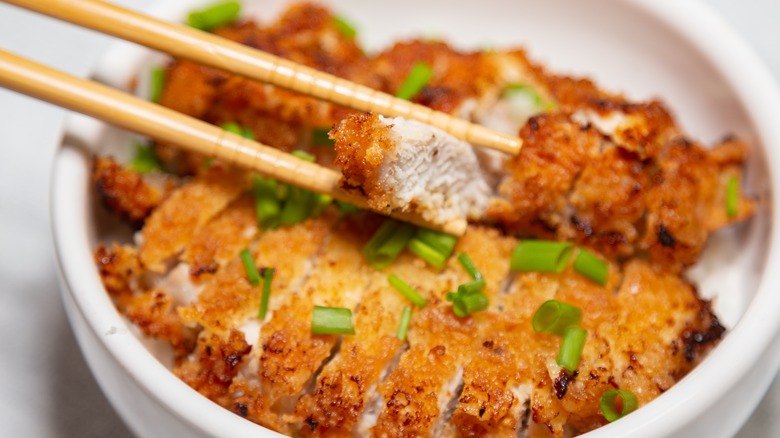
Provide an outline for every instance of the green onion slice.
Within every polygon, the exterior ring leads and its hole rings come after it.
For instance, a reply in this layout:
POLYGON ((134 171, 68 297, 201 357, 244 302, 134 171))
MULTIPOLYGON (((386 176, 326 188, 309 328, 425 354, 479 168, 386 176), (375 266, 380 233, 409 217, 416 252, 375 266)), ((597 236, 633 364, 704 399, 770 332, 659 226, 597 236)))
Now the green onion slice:
POLYGON ((466 271, 471 275, 474 280, 483 280, 482 274, 478 271, 473 262, 470 258, 467 253, 463 252, 458 255, 458 260, 466 271))
POLYGON ((163 67, 156 67, 151 70, 150 84, 149 91, 149 98, 151 102, 159 103, 161 98, 165 82, 166 73, 166 69, 163 67))
POLYGON ((236 1, 229 1, 211 5, 205 8, 191 12, 188 16, 187 24, 191 27, 205 31, 209 31, 217 27, 234 22, 237 18, 241 9, 240 3, 236 1))
POLYGON ((611 389, 605 392, 602 397, 600 403, 601 413, 610 423, 625 416, 637 409, 638 405, 638 401, 636 396, 632 391, 628 390, 611 389), (615 408, 619 397, 621 408, 615 408))
POLYGON ((357 33, 356 28, 342 17, 336 16, 332 16, 332 23, 343 36, 349 39, 354 39, 357 33))
POLYGON ((152 145, 137 144, 136 148, 135 155, 131 163, 130 168, 138 173, 145 174, 161 168, 159 160, 152 145))
POLYGON ((259 313, 259 317, 262 321, 264 319, 267 313, 268 305, 270 296, 272 279, 275 270, 272 268, 265 268, 263 271, 263 287, 259 313))
POLYGON ((317 334, 354 334, 355 332, 352 320, 352 314, 351 309, 320 306, 315 305, 312 316, 312 333, 317 334))
POLYGON ((458 286, 457 293, 460 294, 468 294, 479 293, 483 291, 485 287, 486 283, 485 283, 484 279, 480 278, 481 279, 470 282, 464 283, 458 286))
POLYGON ((278 192, 277 181, 273 179, 260 177, 258 174, 254 176, 252 188, 252 194, 255 200, 256 214, 259 222, 262 229, 272 229, 280 225, 281 202, 278 198, 278 192))
POLYGON ((397 337, 402 341, 406 341, 406 336, 410 322, 412 312, 412 308, 408 306, 405 306, 402 312, 401 318, 397 330, 397 337))
POLYGON ((247 278, 249 282, 252 286, 258 286, 260 282, 260 276, 251 253, 248 248, 244 248, 240 253, 240 257, 243 263, 247 278))
POLYGON ((388 277, 388 283, 392 286, 419 308, 423 308, 428 303, 427 300, 414 289, 395 274, 390 274, 388 277))
POLYGON ((570 258, 573 248, 573 244, 569 242, 563 242, 536 240, 524 240, 517 244, 511 255, 510 264, 511 270, 515 271, 534 272, 551 272, 560 273, 566 266, 570 258))
POLYGON ((415 238, 421 241, 447 257, 452 253, 457 243, 458 239, 457 237, 444 233, 424 228, 418 228, 416 233, 415 238))
POLYGON ((229 132, 239 135, 243 137, 251 140, 255 140, 254 132, 248 128, 243 128, 238 124, 234 122, 227 122, 220 125, 221 128, 229 132))
POLYGON ((464 317, 473 313, 487 309, 489 305, 489 301, 486 295, 480 292, 475 293, 465 294, 459 294, 453 301, 453 312, 459 317, 464 317))
POLYGON ((739 182, 737 176, 731 176, 728 181, 726 189, 726 210, 728 218, 734 218, 738 215, 739 193, 739 182))
POLYGON ((582 352, 587 336, 587 331, 579 326, 569 326, 564 332, 557 360, 558 365, 571 373, 577 370, 582 352))
POLYGON ((588 278, 594 282, 602 286, 606 284, 608 276, 608 266, 607 262, 600 259, 590 252, 580 247, 573 264, 573 269, 577 272, 588 278))
POLYGON ((287 190, 287 196, 282 207, 279 217, 281 225, 292 225, 303 221, 311 215, 311 209, 312 205, 310 195, 313 193, 304 189, 290 186, 287 190))
POLYGON ((295 150, 290 153, 295 157, 308 162, 313 162, 316 160, 315 159, 314 155, 308 153, 302 150, 295 150))
POLYGON ((440 269, 444 267, 448 255, 439 252, 434 248, 422 241, 416 238, 412 238, 408 244, 408 249, 413 253, 424 260, 431 265, 440 269))
POLYGON ((388 218, 373 235, 363 248, 363 252, 367 259, 370 265, 377 269, 382 269, 390 265, 397 257, 407 244, 412 237, 415 231, 414 227, 408 224, 389 219, 388 218))
POLYGON ((431 79, 433 72, 432 68, 428 65, 422 62, 417 62, 411 69, 404 82, 396 93, 396 97, 407 100, 409 100, 419 93, 431 79))
POLYGON ((331 146, 335 144, 334 140, 330 139, 329 134, 330 128, 314 128, 311 133, 311 142, 313 145, 326 146, 331 146))
POLYGON ((554 300, 548 300, 540 306, 533 316, 532 325, 533 329, 538 333, 547 333, 562 336, 567 328, 571 326, 576 326, 580 324, 582 317, 582 311, 577 307, 569 304, 554 300))
POLYGON ((350 203, 342 201, 337 200, 335 201, 342 215, 346 215, 360 211, 360 209, 354 205, 350 203))
POLYGON ((529 85, 517 83, 518 84, 510 84, 506 86, 502 92, 502 96, 510 96, 514 94, 522 94, 531 99, 535 107, 541 110, 551 110, 556 108, 556 103, 545 100, 538 91, 529 85))

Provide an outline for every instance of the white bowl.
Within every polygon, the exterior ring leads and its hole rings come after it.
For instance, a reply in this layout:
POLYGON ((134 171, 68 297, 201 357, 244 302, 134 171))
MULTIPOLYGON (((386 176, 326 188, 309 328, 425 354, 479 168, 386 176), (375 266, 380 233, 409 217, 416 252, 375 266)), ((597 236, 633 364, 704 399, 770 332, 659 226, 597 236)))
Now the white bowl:
MULTIPOLYGON (((587 436, 732 436, 745 421, 767 389, 780 364, 778 271, 767 268, 778 264, 777 217, 771 208, 780 192, 777 178, 780 173, 780 137, 780 92, 760 61, 739 37, 699 1, 595 0, 584 2, 565 0, 482 0, 477 8, 472 1, 421 1, 368 2, 355 0, 324 2, 359 26, 359 37, 368 48, 383 48, 391 39, 415 35, 437 35, 463 48, 524 44, 532 56, 555 71, 592 76, 605 89, 624 92, 636 100, 662 96, 690 136, 708 142, 733 132, 756 146, 749 164, 749 184, 761 203, 756 219, 711 241, 702 264, 693 272, 704 295, 715 297, 715 309, 730 330, 717 348, 691 373, 663 395, 626 418, 592 432, 587 436)), ((117 313, 101 284, 91 254, 96 242, 113 237, 94 201, 89 180, 90 153, 121 152, 131 135, 75 114, 67 123, 67 134, 55 158, 52 186, 52 223, 66 308, 78 341, 102 389, 133 431, 142 436, 253 436, 274 434, 213 404, 173 376, 166 366, 166 357, 152 342, 142 341, 117 313)), ((147 65, 160 59, 160 55, 128 44, 117 44, 108 51, 95 71, 95 78, 123 89, 147 65)), ((180 21, 187 10, 212 0, 171 0, 159 2, 152 14, 180 21)), ((279 12, 284 1, 244 1, 247 13, 269 19, 279 12)))

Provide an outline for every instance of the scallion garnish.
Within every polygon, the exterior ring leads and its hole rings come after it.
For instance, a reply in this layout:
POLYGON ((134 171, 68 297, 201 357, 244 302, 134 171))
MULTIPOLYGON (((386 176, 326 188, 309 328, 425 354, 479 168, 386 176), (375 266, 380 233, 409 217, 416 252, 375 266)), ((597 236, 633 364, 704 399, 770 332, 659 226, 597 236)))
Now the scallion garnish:
POLYGON ((333 16, 332 21, 333 24, 342 35, 349 39, 352 39, 356 36, 357 32, 354 26, 347 22, 343 17, 333 16))
POLYGON ((137 144, 136 148, 135 155, 131 163, 130 168, 139 173, 145 174, 157 169, 160 169, 160 163, 152 145, 137 144))
POLYGON ((311 208, 310 196, 312 192, 296 187, 290 186, 287 190, 287 196, 282 207, 279 217, 281 225, 291 225, 301 222, 310 216, 311 208))
POLYGON ((217 27, 231 23, 236 20, 239 15, 241 7, 240 3, 236 1, 228 1, 211 5, 205 8, 191 12, 188 16, 187 24, 191 27, 205 31, 209 31, 217 27))
POLYGON ((397 336, 401 341, 405 341, 407 332, 411 317, 412 312, 412 308, 408 306, 405 306, 402 312, 401 318, 397 330, 397 336))
POLYGON ((435 267, 440 269, 443 268, 448 255, 441 253, 431 246, 421 240, 412 237, 408 244, 408 249, 413 253, 435 267))
POLYGON ((254 286, 258 286, 260 282, 260 275, 251 253, 248 248, 244 248, 240 253, 240 257, 243 263, 244 268, 250 285, 254 286))
POLYGON ((308 162, 313 162, 315 161, 315 157, 313 155, 306 152, 302 150, 295 150, 290 153, 295 157, 308 162))
POLYGON ((487 309, 489 305, 489 301, 486 295, 480 292, 474 293, 459 293, 453 300, 453 312, 459 317, 464 317, 473 313, 487 309))
POLYGON ((265 268, 262 273, 263 279, 263 287, 259 313, 259 317, 262 321, 264 319, 267 313, 268 306, 270 295, 273 276, 275 270, 272 268, 265 268))
POLYGON ((578 326, 582 318, 582 311, 578 307, 565 303, 554 300, 548 300, 540 306, 533 316, 532 322, 532 326, 535 331, 539 333, 548 333, 562 336, 567 328, 571 326, 578 326))
POLYGON ((588 278, 594 282, 602 286, 606 284, 608 276, 608 264, 583 248, 580 248, 574 261, 573 265, 573 269, 577 272, 588 278))
POLYGON ((570 258, 574 244, 567 242, 545 241, 539 240, 523 240, 517 244, 511 255, 510 264, 511 270, 515 271, 536 272, 552 272, 559 273, 565 268, 570 258))
POLYGON ((379 228, 365 245, 363 251, 370 265, 377 269, 382 269, 390 265, 405 247, 415 232, 415 228, 411 225, 390 219, 388 219, 379 228))
POLYGON ((335 144, 334 140, 330 139, 329 134, 330 128, 314 128, 311 132, 311 142, 313 145, 324 146, 331 146, 335 144))
POLYGON ((252 187, 252 193, 255 200, 256 212, 260 225, 262 229, 272 229, 276 227, 280 224, 280 218, 281 206, 278 197, 277 181, 273 179, 265 178, 255 175, 252 187))
POLYGON ((469 294, 481 292, 483 291, 486 285, 485 280, 481 278, 478 280, 461 284, 458 287, 458 293, 465 294, 469 294))
POLYGON ((347 215, 361 210, 353 204, 342 201, 337 200, 335 201, 342 215, 347 215))
POLYGON ((166 74, 166 69, 163 67, 156 67, 151 70, 150 81, 149 94, 149 98, 151 102, 159 103, 161 98, 164 86, 166 74))
POLYGON ((532 101, 534 106, 540 110, 550 110, 555 109, 556 105, 554 102, 550 102, 543 98, 537 90, 530 86, 525 84, 510 84, 504 88, 502 94, 505 96, 510 96, 514 94, 521 94, 528 97, 532 101))
POLYGON ((728 218, 734 218, 738 215, 739 193, 739 182, 737 176, 731 176, 727 182, 726 193, 726 210, 728 218))
POLYGON ((466 271, 471 275, 474 280, 482 280, 483 278, 482 274, 478 271, 473 262, 470 258, 467 253, 463 252, 458 255, 458 260, 466 271))
POLYGON ((355 332, 352 320, 352 313, 350 309, 344 308, 327 307, 315 305, 312 314, 312 333, 317 334, 354 334, 355 332))
POLYGON ((419 308, 423 308, 429 302, 423 297, 414 289, 395 274, 390 274, 388 277, 388 283, 392 286, 419 308))
POLYGON ((605 392, 602 397, 600 403, 601 412, 607 421, 612 422, 621 418, 637 409, 638 405, 638 401, 636 396, 632 391, 623 389, 612 389, 605 392), (620 408, 617 408, 618 398, 620 399, 620 408))
POLYGON ((457 243, 458 239, 456 236, 424 228, 418 228, 415 234, 415 238, 425 243, 446 257, 449 257, 452 253, 457 243))
POLYGON ((396 93, 396 97, 407 100, 409 100, 419 93, 426 85, 432 76, 433 72, 432 68, 428 65, 422 62, 417 62, 411 69, 405 80, 396 93))
POLYGON ((227 131, 235 134, 240 135, 248 139, 253 140, 255 139, 254 132, 247 128, 243 128, 238 124, 234 122, 227 122, 220 125, 221 128, 227 131))
POLYGON ((557 359, 557 364, 572 374, 577 369, 587 336, 587 331, 583 328, 579 326, 570 326, 565 329, 559 352, 557 359))

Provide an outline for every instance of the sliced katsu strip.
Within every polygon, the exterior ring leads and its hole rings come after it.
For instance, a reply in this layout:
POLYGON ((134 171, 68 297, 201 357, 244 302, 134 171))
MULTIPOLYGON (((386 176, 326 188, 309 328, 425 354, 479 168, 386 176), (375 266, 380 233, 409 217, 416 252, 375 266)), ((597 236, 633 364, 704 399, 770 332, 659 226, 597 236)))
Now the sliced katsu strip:
POLYGON ((92 179, 101 202, 111 211, 135 227, 140 228, 151 213, 163 200, 172 187, 166 184, 163 188, 147 183, 140 174, 124 167, 111 158, 99 157, 93 161, 92 174, 92 179))
MULTIPOLYGON (((265 231, 257 242, 250 247, 255 264, 261 269, 267 268, 274 269, 271 293, 269 301, 269 312, 273 312, 292 294, 297 293, 302 282, 309 274, 312 260, 327 236, 333 223, 332 215, 317 218, 287 228, 265 231)), ((179 314, 190 324, 198 324, 210 331, 223 332, 232 328, 239 328, 251 318, 256 318, 259 312, 262 287, 250 285, 242 260, 238 255, 239 249, 235 253, 227 265, 208 280, 196 303, 179 310, 179 314)), ((246 334, 249 339, 256 339, 258 332, 246 334)))
POLYGON ((239 251, 253 241, 260 231, 257 218, 254 199, 246 195, 238 198, 210 221, 186 244, 181 260, 190 265, 190 275, 193 281, 202 282, 215 272, 230 259, 234 258, 239 251))
MULTIPOLYGON (((402 344, 395 335, 403 307, 414 305, 389 285, 387 278, 389 274, 394 274, 405 281, 434 306, 442 299, 442 292, 453 290, 452 280, 439 278, 436 270, 409 253, 404 253, 388 268, 377 274, 364 294, 355 316, 355 336, 344 337, 339 354, 325 367, 319 377, 314 391, 300 400, 297 407, 297 414, 307 426, 301 429, 301 434, 319 436, 367 435, 369 427, 375 424, 383 398, 377 391, 377 386, 392 367, 401 351, 402 344)), ((478 245, 495 236, 494 230, 473 229, 462 238, 469 241, 462 248, 470 248, 479 264, 483 262, 483 252, 493 253, 495 247, 478 245)), ((485 272, 492 278, 502 275, 485 272)), ((485 259, 486 269, 490 270, 493 265, 487 264, 485 259)), ((421 310, 414 309, 414 315, 421 310)))
POLYGON ((143 270, 139 261, 137 249, 133 246, 114 243, 109 248, 100 244, 95 250, 93 255, 102 283, 106 290, 113 299, 115 304, 120 312, 124 313, 127 305, 135 292, 142 288, 142 280, 143 270))
MULTIPOLYGON (((679 136, 656 148, 629 148, 615 141, 610 132, 601 132, 595 124, 581 121, 575 114, 557 112, 533 117, 522 129, 520 135, 525 141, 524 151, 508 163, 510 173, 499 186, 499 195, 488 208, 487 218, 497 222, 514 234, 575 241, 598 249, 612 258, 648 254, 654 262, 676 271, 693 263, 701 252, 709 232, 751 216, 755 204, 743 193, 739 194, 737 215, 726 217, 726 187, 731 176, 741 181, 745 153, 743 144, 731 141, 710 151, 679 136)), ((652 111, 642 123, 653 118, 652 111)))
POLYGON ((142 241, 140 247, 140 260, 146 268, 155 272, 163 272, 169 259, 179 254, 203 226, 248 188, 249 184, 248 174, 217 165, 210 167, 207 172, 176 190, 150 215, 142 232, 142 241))
POLYGON ((369 205, 381 211, 416 212, 431 223, 445 224, 455 221, 482 218, 491 190, 483 175, 477 158, 469 144, 458 140, 443 131, 416 121, 399 118, 388 119, 373 113, 349 115, 330 134, 335 141, 336 160, 344 175, 343 186, 366 195, 369 205))
MULTIPOLYGON (((473 280, 453 257, 446 271, 433 278, 431 295, 440 297, 415 314, 408 333, 409 349, 402 355, 398 364, 380 387, 379 391, 382 397, 382 408, 376 424, 370 431, 375 436, 437 436, 449 431, 449 405, 457 399, 463 366, 473 350, 476 338, 490 326, 489 321, 493 312, 479 312, 465 318, 459 318, 453 313, 451 305, 444 300, 446 293, 456 290, 458 284, 473 280)), ((466 235, 460 240, 456 248, 456 253, 463 252, 468 253, 486 280, 485 293, 491 303, 495 303, 508 273, 508 258, 513 243, 511 239, 501 238, 494 229, 470 228, 466 235)))
POLYGON ((297 400, 313 382, 317 372, 337 347, 340 336, 312 334, 312 313, 314 305, 355 309, 373 277, 372 270, 364 260, 361 250, 374 228, 363 227, 360 222, 348 217, 338 223, 325 243, 319 250, 310 274, 297 293, 289 295, 270 319, 262 326, 259 339, 252 360, 256 362, 257 373, 252 379, 237 384, 248 394, 255 394, 255 398, 248 398, 248 417, 262 424, 290 432, 295 430, 295 424, 288 425, 288 416, 293 413, 297 400))

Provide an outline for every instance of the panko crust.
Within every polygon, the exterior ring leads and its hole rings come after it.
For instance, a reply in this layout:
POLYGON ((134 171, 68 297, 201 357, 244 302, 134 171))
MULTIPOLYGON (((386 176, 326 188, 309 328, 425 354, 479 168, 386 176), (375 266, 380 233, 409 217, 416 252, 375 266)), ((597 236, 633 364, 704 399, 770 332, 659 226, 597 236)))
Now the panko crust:
POLYGON ((144 181, 143 176, 136 172, 122 166, 112 158, 104 157, 96 157, 92 163, 92 178, 97 194, 104 206, 136 228, 140 228, 151 213, 163 200, 171 187, 160 189, 144 181))

